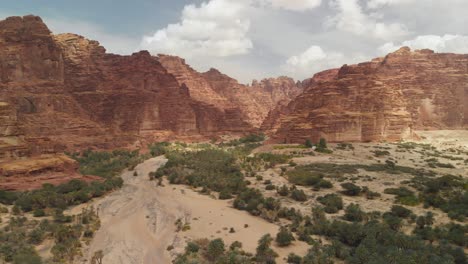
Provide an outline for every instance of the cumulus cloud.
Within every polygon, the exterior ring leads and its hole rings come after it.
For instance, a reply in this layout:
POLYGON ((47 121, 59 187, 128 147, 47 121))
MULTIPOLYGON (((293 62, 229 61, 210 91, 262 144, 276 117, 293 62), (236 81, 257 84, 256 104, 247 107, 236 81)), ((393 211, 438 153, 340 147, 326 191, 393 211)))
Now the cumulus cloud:
POLYGON ((394 51, 404 46, 407 46, 413 49, 430 49, 436 52, 459 53, 468 53, 468 36, 458 35, 453 35, 447 34, 442 36, 434 35, 427 35, 419 36, 411 40, 404 41, 400 44, 394 44, 393 42, 389 42, 379 47, 379 52, 382 54, 386 54, 394 51))
POLYGON ((239 0, 212 0, 208 2, 203 2, 199 7, 193 4, 185 6, 179 23, 169 25, 165 28, 159 30, 151 36, 145 36, 142 41, 141 48, 146 49, 154 53, 164 53, 182 56, 189 58, 195 56, 205 56, 224 57, 248 53, 253 46, 252 41, 246 36, 250 26, 250 20, 243 14, 247 1, 239 0))
POLYGON ((311 45, 307 50, 302 53, 298 55, 291 56, 286 62, 283 66, 283 69, 290 74, 300 79, 310 78, 314 74, 321 71, 334 68, 340 67, 345 64, 350 63, 354 63, 359 61, 367 59, 361 55, 356 55, 353 57, 346 57, 343 53, 332 51, 327 51, 323 50, 320 46, 316 45, 311 45))
POLYGON ((265 4, 270 5, 275 8, 280 8, 288 10, 297 11, 305 11, 311 9, 313 9, 321 5, 322 0, 264 0, 260 2, 262 2, 265 4))
POLYGON ((378 8, 387 5, 408 4, 406 3, 410 3, 416 1, 414 0, 369 0, 367 3, 367 7, 370 8, 378 8))
POLYGON ((338 11, 336 15, 332 17, 328 20, 328 24, 334 26, 338 29, 343 31, 350 32, 357 35, 367 35, 386 40, 398 38, 407 35, 408 33, 406 26, 400 23, 385 23, 377 21, 376 17, 382 16, 378 13, 368 14, 365 13, 358 0, 334 0, 330 2, 332 7, 338 11))

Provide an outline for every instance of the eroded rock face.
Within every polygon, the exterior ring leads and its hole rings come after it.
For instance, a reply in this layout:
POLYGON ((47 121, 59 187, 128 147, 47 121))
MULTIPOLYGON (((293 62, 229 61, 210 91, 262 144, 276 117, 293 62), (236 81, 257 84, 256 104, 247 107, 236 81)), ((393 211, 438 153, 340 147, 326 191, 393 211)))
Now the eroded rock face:
POLYGON ((226 98, 231 102, 238 106, 242 111, 247 121, 255 127, 259 128, 270 111, 274 109, 279 102, 285 103, 289 102, 301 93, 302 89, 301 85, 295 83, 292 78, 284 77, 265 79, 259 82, 255 81, 249 86, 238 83, 236 80, 222 73, 215 69, 212 69, 202 75, 209 83, 214 91, 226 98))
POLYGON ((236 128, 244 122, 251 127, 258 129, 267 115, 279 102, 288 103, 302 91, 302 86, 295 83, 293 79, 284 77, 265 79, 259 82, 255 81, 250 86, 241 84, 236 80, 226 75, 215 69, 212 69, 204 73, 199 73, 186 64, 184 60, 176 56, 159 55, 158 59, 168 72, 175 76, 180 85, 184 84, 188 87, 191 97, 200 102, 211 105, 227 113, 232 117, 230 121, 236 128))
POLYGON ((331 141, 366 141, 397 140, 410 135, 414 129, 462 129, 468 127, 468 55, 438 54, 428 50, 423 50, 411 52, 409 48, 403 48, 383 58, 379 58, 367 63, 342 67, 334 77, 330 72, 321 74, 311 80, 304 93, 276 114, 276 119, 264 121, 265 129, 275 130, 275 140, 281 142, 302 142, 307 138, 317 141, 321 136, 331 141))
MULTIPOLYGON (((155 57, 144 51, 129 56, 109 55, 99 43, 74 34, 52 35, 40 18, 33 16, 12 17, 0 22, 0 101, 15 107, 14 118, 21 128, 22 133, 33 154, 51 153, 82 148, 122 147, 142 139, 155 140, 173 139, 180 137, 191 139, 226 133, 245 133, 256 129, 239 105, 213 90, 209 82, 178 58, 172 57, 167 59, 155 57), (165 68, 160 62, 165 62, 165 68), (175 61, 172 65, 170 59, 175 61)), ((12 133, 13 125, 2 124, 2 131, 12 133)), ((13 120, 13 114, 5 115, 6 120, 13 120)))

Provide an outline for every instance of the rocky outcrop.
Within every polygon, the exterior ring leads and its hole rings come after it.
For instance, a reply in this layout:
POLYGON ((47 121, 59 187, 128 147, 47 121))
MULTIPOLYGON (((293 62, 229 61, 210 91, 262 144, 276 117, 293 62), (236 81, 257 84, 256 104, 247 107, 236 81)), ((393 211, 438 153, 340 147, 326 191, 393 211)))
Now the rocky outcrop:
POLYGON ((184 60, 175 56, 159 55, 158 59, 161 63, 177 80, 180 85, 185 85, 188 87, 191 97, 198 101, 211 105, 239 119, 239 120, 232 119, 229 123, 234 122, 235 127, 239 126, 241 120, 246 122, 249 126, 258 129, 265 118, 272 109, 280 102, 284 103, 289 102, 303 91, 300 84, 296 84, 293 79, 284 77, 265 79, 259 82, 255 81, 250 86, 241 84, 236 80, 226 75, 215 69, 211 69, 204 73, 199 73, 186 64, 184 60))
MULTIPOLYGON (((99 43, 74 34, 53 35, 38 16, 9 17, 0 23, 0 122, 0 165, 30 158, 34 160, 37 156, 91 148, 97 149, 133 146, 144 147, 147 142, 176 139, 187 140, 198 140, 225 134, 243 134, 258 130, 263 119, 279 100, 289 101, 301 91, 290 79, 267 80, 251 87, 240 84, 236 81, 218 72, 216 77, 210 72, 203 74, 191 69, 181 58, 161 55, 157 58, 144 51, 127 56, 108 54, 99 43)), ((61 171, 44 169, 57 175, 61 171)))
POLYGON ((12 191, 21 190, 31 190, 41 188, 44 183, 47 183, 57 185, 67 182, 73 179, 77 179, 87 181, 102 181, 102 178, 95 176, 84 176, 78 173, 78 163, 74 160, 62 154, 63 155, 45 155, 37 156, 22 160, 15 160, 4 163, 0 163, 0 190, 8 190, 12 191))
POLYGON ((264 123, 264 128, 275 131, 274 139, 279 142, 302 142, 306 139, 317 140, 322 137, 332 141, 366 141, 397 140, 411 135, 412 131, 420 129, 459 129, 468 127, 468 55, 438 54, 428 50, 422 50, 411 52, 409 48, 403 48, 382 58, 378 58, 369 62, 341 67, 335 76, 329 73, 319 75, 308 82, 308 86, 303 93, 287 106, 273 116, 264 123))
POLYGON ((227 99, 231 102, 240 107, 249 123, 258 128, 271 110, 275 108, 278 103, 284 103, 289 102, 302 92, 302 85, 296 84, 292 78, 284 77, 265 79, 259 82, 254 80, 251 85, 244 85, 239 83, 234 79, 222 73, 215 69, 211 69, 201 75, 210 83, 213 90, 227 99))

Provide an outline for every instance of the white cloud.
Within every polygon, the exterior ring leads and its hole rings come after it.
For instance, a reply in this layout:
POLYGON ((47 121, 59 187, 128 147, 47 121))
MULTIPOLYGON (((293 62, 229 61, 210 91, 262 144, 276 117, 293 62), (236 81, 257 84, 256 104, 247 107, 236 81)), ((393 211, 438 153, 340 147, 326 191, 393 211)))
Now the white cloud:
POLYGON ((349 63, 354 63, 363 60, 368 59, 361 55, 357 55, 351 58, 346 57, 345 55, 339 52, 330 51, 326 52, 321 47, 316 45, 312 45, 312 46, 302 53, 298 55, 295 55, 289 58, 283 66, 283 69, 290 74, 300 79, 309 78, 313 76, 316 73, 324 70, 341 67, 343 65, 349 63))
POLYGON ((367 3, 367 7, 373 9, 388 5, 392 5, 405 4, 413 2, 415 2, 415 0, 369 0, 367 3))
POLYGON ((203 2, 200 6, 192 5, 185 6, 179 23, 169 25, 165 28, 157 31, 154 35, 144 37, 141 44, 141 48, 146 49, 153 53, 166 53, 190 58, 195 56, 224 57, 248 53, 253 47, 252 41, 246 36, 250 26, 250 20, 244 16, 243 12, 246 7, 247 1, 239 0, 212 0, 208 2, 203 2))
POLYGON ((261 2, 263 2, 275 8, 280 8, 288 10, 297 11, 305 11, 311 9, 313 9, 321 5, 322 0, 264 0, 261 2))
POLYGON ((387 43, 378 48, 381 54, 386 54, 394 51, 404 46, 407 46, 413 49, 430 49, 436 52, 459 53, 468 53, 468 36, 458 35, 451 35, 447 34, 442 36, 432 35, 427 35, 419 36, 411 40, 405 41, 398 45, 397 45, 392 42, 387 43))
POLYGON ((343 31, 350 32, 357 35, 367 35, 386 40, 398 38, 408 34, 407 28, 402 23, 388 23, 378 22, 376 18, 383 15, 378 13, 368 14, 365 13, 360 5, 358 0, 334 0, 330 2, 332 7, 339 12, 329 20, 328 23, 343 31))

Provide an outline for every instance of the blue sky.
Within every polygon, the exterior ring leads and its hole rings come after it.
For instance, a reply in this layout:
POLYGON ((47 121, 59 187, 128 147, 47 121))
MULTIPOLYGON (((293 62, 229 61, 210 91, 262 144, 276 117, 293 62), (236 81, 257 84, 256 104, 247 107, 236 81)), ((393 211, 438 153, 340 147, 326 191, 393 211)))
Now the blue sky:
POLYGON ((301 80, 323 70, 363 61, 386 54, 404 45, 417 49, 430 48, 438 52, 468 53, 468 30, 465 19, 468 1, 464 0, 193 0, 135 0, 131 1, 115 0, 83 0, 79 1, 63 0, 3 0, 0 9, 0 17, 33 14, 41 16, 54 33, 72 32, 98 41, 111 53, 128 54, 145 48, 155 55, 162 53, 182 56, 197 70, 204 71, 214 67, 245 83, 255 79, 285 75, 301 80))

